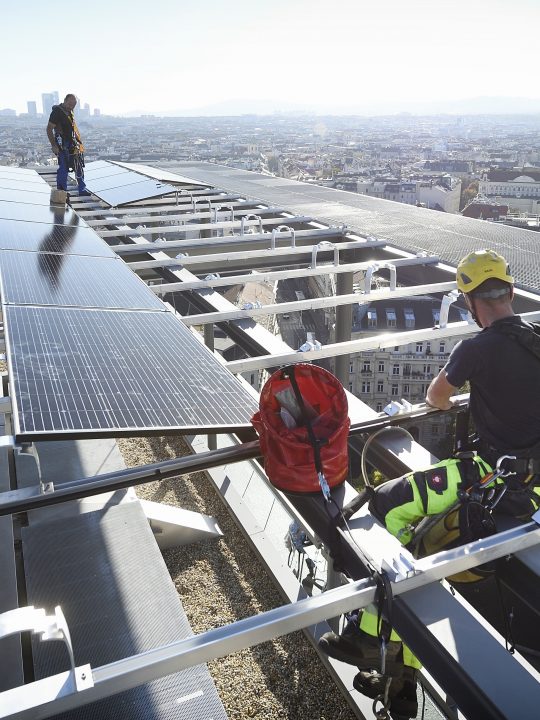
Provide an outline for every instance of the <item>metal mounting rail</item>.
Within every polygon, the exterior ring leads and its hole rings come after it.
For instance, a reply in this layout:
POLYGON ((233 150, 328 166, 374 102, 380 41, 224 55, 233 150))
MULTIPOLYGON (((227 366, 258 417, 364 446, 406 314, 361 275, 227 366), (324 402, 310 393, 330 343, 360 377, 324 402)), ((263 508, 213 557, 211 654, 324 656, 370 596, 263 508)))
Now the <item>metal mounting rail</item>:
MULTIPOLYGON (((250 250, 223 252, 201 255, 183 256, 180 261, 175 258, 165 258, 158 260, 152 260, 128 262, 129 268, 135 271, 171 266, 179 266, 190 267, 218 261, 222 263, 238 260, 265 259, 269 258, 289 261, 305 256, 310 256, 315 246, 305 245, 294 247, 280 245, 270 252, 269 248, 258 250, 250 250)), ((388 245, 387 241, 361 239, 363 240, 341 241, 337 244, 338 251, 372 249, 376 247, 384 247, 388 245)), ((323 246, 324 240, 318 244, 320 254, 334 252, 335 245, 328 242, 328 246, 323 246)))
MULTIPOLYGON (((450 337, 455 337, 478 332, 479 328, 473 323, 463 321, 448 324, 445 328, 436 327, 385 333, 380 335, 372 335, 349 341, 324 345, 320 349, 310 350, 302 353, 302 361, 314 361, 332 357, 402 346, 426 340, 433 341, 450 337)), ((299 362, 298 351, 285 352, 285 353, 262 355, 227 362, 226 367, 232 372, 236 374, 267 368, 272 368, 299 362)), ((540 310, 520 314, 522 319, 528 321, 540 321, 540 310)), ((328 272, 335 272, 339 270, 330 265, 328 272)), ((151 289, 161 288, 165 286, 157 286, 151 289)))
MULTIPOLYGON (((375 291, 368 294, 357 293, 315 298, 282 303, 265 305, 258 308, 253 307, 231 311, 196 314, 182 317, 182 322, 188 326, 202 325, 245 318, 287 313, 298 311, 309 310, 353 304, 362 305, 385 299, 390 299, 437 293, 453 289, 455 282, 450 282, 425 285, 409 286, 392 290, 388 289, 375 291)), ((221 259, 215 259, 221 263, 221 259)))
MULTIPOLYGON (((258 440, 229 447, 142 466, 57 484, 49 483, 45 486, 36 486, 0 493, 0 516, 23 512, 72 500, 159 480, 256 458, 262 456, 258 440)), ((432 414, 455 412, 467 404, 468 394, 454 397, 455 406, 450 411, 441 411, 423 404, 415 405, 410 411, 399 413, 390 417, 382 413, 376 417, 351 426, 350 435, 356 435, 375 431, 383 427, 396 425, 432 414)))
MULTIPOLYGON (((325 593, 262 613, 219 628, 93 669, 85 690, 76 691, 71 684, 63 687, 57 675, 0 694, 0 718, 15 720, 38 720, 85 705, 173 673, 278 637, 357 608, 364 607, 374 601, 377 585, 372 579, 364 579, 325 593)), ((535 521, 522 526, 450 551, 442 552, 418 562, 409 576, 391 584, 394 597, 422 587, 450 575, 503 556, 515 550, 536 545, 540 542, 540 528, 535 521)), ((512 657, 509 666, 512 677, 507 679, 512 689, 512 716, 484 694, 469 693, 462 708, 468 717, 487 717, 497 720, 508 720, 512 717, 533 718, 532 709, 537 706, 538 686, 536 678, 512 657)), ((74 673, 83 673, 79 667, 74 673)))
MULTIPOLYGON (((222 237, 218 237, 172 240, 160 242, 134 242, 109 246, 115 253, 122 256, 131 254, 156 253, 161 251, 182 250, 191 248, 198 249, 207 247, 217 252, 222 247, 244 245, 254 246, 258 244, 268 246, 271 235, 267 232, 254 234, 238 235, 229 235, 222 237)), ((299 230, 296 234, 297 239, 309 238, 311 240, 318 237, 329 240, 336 238, 341 239, 344 231, 342 227, 312 227, 305 230, 299 230)), ((144 235, 144 229, 141 231, 130 227, 130 238, 144 235)), ((193 226, 192 230, 200 230, 200 226, 193 226)))
MULTIPOLYGON (((141 233, 145 235, 159 235, 167 233, 189 232, 210 230, 227 229, 240 231, 240 235, 244 235, 244 229, 248 227, 252 228, 255 227, 259 228, 259 234, 262 232, 261 225, 269 226, 283 224, 284 222, 305 224, 313 221, 312 216, 283 216, 276 218, 266 218, 263 220, 247 220, 243 218, 237 221, 220 221, 212 223, 203 223, 152 227, 146 228, 141 233)), ((104 230, 99 233, 102 238, 110 237, 112 238, 132 235, 138 229, 129 227, 121 229, 109 230, 104 230)))
MULTIPOLYGON (((273 282, 283 279, 301 278, 313 276, 349 273, 365 270, 373 264, 370 260, 356 263, 344 263, 340 265, 328 264, 298 269, 260 272, 240 275, 185 282, 166 283, 152 286, 151 289, 158 295, 166 294, 170 292, 179 292, 210 287, 215 287, 256 282, 273 282)), ((434 256, 427 258, 407 258, 394 260, 393 264, 398 268, 429 264, 434 265, 439 263, 439 258, 434 256)))

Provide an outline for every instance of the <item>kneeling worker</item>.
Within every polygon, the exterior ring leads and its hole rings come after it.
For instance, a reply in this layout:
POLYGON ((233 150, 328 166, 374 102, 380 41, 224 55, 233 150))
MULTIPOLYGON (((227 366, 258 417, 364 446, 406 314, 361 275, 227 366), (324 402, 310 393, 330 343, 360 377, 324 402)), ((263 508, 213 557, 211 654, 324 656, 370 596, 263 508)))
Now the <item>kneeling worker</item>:
MULTIPOLYGON (((426 399, 427 404, 445 410, 452 406, 450 397, 468 381, 470 385, 470 410, 478 438, 474 448, 479 454, 466 460, 449 459, 424 472, 410 474, 377 487, 369 509, 405 546, 412 540, 415 526, 423 517, 445 513, 456 504, 460 491, 469 489, 494 468, 499 458, 506 455, 516 459, 503 461, 503 467, 514 474, 504 479, 505 487, 496 511, 526 520, 540 505, 540 339, 533 327, 514 314, 512 307, 514 281, 504 258, 493 251, 483 250, 471 253, 461 260, 457 269, 457 284, 474 319, 482 330, 476 336, 462 341, 455 346, 447 363, 430 385, 426 399)), ((358 666, 360 670, 353 683, 357 690, 371 697, 382 696, 387 688, 391 711, 406 717, 416 717, 416 671, 421 665, 392 629, 386 648, 385 672, 381 674, 380 628, 375 607, 370 607, 351 617, 342 635, 327 632, 320 640, 320 648, 332 657, 358 666)))

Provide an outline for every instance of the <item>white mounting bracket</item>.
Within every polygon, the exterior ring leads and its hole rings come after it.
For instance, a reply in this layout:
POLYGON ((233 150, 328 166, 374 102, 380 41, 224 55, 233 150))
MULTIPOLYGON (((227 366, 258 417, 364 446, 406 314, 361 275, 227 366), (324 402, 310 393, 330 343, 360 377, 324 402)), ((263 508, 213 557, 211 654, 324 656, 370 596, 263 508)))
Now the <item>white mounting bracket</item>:
POLYGON ((451 305, 455 303, 458 299, 460 294, 456 288, 449 293, 448 293, 443 296, 441 303, 439 318, 439 328, 446 328, 448 323, 449 311, 451 305))
POLYGON ((385 268, 390 270, 390 290, 393 291, 396 289, 396 268, 395 264, 387 262, 375 262, 366 269, 365 276, 365 283, 364 290, 367 295, 371 292, 371 283, 373 274, 381 269, 385 268))
POLYGON ((67 623, 60 606, 56 606, 54 615, 47 615, 44 609, 28 606, 14 609, 0 614, 0 639, 16 634, 29 631, 40 636, 41 641, 59 640, 64 642, 68 653, 71 670, 78 691, 88 684, 83 682, 83 687, 79 687, 72 643, 67 623))

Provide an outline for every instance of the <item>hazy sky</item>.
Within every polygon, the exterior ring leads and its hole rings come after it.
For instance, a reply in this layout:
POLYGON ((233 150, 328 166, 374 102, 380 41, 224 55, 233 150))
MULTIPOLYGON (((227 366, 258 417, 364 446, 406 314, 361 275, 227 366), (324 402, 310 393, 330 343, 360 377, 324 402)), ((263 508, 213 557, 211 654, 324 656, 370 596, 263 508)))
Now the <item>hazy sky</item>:
POLYGON ((179 113, 238 98, 320 108, 379 105, 386 101, 396 107, 411 101, 442 100, 487 96, 540 98, 540 86, 536 39, 540 22, 540 0, 261 0, 94 0, 56 4, 39 0, 0 0, 2 27, 0 47, 0 106, 26 111, 26 100, 36 99, 41 111, 41 93, 58 89, 61 96, 70 91, 104 113, 121 114, 135 111, 179 113))

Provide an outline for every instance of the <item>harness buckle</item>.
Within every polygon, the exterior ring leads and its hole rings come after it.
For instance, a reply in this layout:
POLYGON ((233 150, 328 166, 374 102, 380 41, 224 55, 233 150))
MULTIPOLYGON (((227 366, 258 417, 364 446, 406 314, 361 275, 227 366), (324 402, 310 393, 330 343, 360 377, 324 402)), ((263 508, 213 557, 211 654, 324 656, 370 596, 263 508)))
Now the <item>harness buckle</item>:
POLYGON ((505 459, 506 460, 515 460, 518 458, 514 455, 503 455, 498 458, 496 463, 496 467, 497 477, 507 477, 511 476, 516 475, 516 471, 504 470, 501 466, 505 459))

